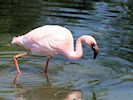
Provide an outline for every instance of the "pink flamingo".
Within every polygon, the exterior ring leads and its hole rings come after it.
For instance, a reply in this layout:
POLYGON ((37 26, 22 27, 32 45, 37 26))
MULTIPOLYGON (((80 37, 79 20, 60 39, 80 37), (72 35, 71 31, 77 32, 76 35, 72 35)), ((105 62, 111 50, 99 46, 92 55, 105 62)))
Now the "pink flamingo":
POLYGON ((47 73, 48 69, 48 64, 49 60, 52 56, 56 54, 60 54, 72 60, 74 60, 78 59, 82 56, 83 52, 82 47, 82 42, 84 42, 88 44, 88 46, 89 46, 93 49, 94 53, 94 59, 96 58, 99 49, 97 44, 95 40, 92 36, 88 35, 84 35, 79 38, 76 43, 76 50, 74 51, 73 37, 71 32, 66 28, 61 26, 55 25, 47 25, 40 27, 33 30, 24 35, 16 37, 13 38, 11 43, 14 44, 18 44, 16 45, 22 46, 28 50, 27 52, 20 54, 15 55, 13 58, 18 74, 22 74, 21 73, 20 69, 18 65, 17 58, 28 55, 32 53, 35 53, 49 57, 48 58, 45 67, 45 73, 47 73))

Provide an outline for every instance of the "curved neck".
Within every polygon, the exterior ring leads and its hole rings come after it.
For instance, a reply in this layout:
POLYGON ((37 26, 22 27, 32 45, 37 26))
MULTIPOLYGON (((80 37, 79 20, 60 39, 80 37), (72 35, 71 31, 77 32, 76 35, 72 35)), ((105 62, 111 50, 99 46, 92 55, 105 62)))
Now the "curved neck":
MULTIPOLYGON (((70 59, 75 60, 81 58, 83 54, 82 43, 83 42, 84 42, 89 46, 92 48, 92 44, 97 44, 95 40, 92 36, 88 35, 84 35, 82 36, 77 40, 76 44, 76 48, 75 52, 74 49, 71 49, 71 52, 67 53, 68 55, 66 56, 70 59)), ((95 52, 94 51, 94 53, 95 53, 95 52)))
POLYGON ((69 54, 68 58, 74 60, 81 58, 83 54, 82 44, 82 40, 83 40, 81 36, 79 39, 78 37, 78 40, 76 42, 76 48, 74 52, 74 50, 69 54))

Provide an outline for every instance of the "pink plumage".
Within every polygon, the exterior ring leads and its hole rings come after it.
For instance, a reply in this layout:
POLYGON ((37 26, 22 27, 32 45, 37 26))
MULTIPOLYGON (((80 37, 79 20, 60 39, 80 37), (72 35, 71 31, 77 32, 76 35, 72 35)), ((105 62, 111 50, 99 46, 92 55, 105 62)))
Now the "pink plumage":
MULTIPOLYGON (((98 52, 98 47, 96 41, 92 36, 88 35, 84 35, 79 38, 76 43, 76 48, 74 51, 74 46, 72 33, 66 28, 61 26, 55 25, 46 25, 41 27, 40 27, 33 30, 24 35, 16 37, 14 37, 11 43, 14 44, 16 44, 22 46, 28 50, 28 52, 23 54, 21 54, 14 56, 14 60, 16 67, 18 71, 19 74, 20 72, 20 68, 19 70, 18 64, 16 58, 27 55, 31 53, 35 53, 46 56, 49 58, 56 54, 60 54, 68 58, 73 60, 78 59, 82 56, 83 52, 82 47, 82 42, 84 42, 88 44, 88 46, 89 46, 93 49, 94 53, 94 57, 95 59, 98 52)), ((48 60, 46 65, 45 68, 45 72, 47 73, 48 60)))

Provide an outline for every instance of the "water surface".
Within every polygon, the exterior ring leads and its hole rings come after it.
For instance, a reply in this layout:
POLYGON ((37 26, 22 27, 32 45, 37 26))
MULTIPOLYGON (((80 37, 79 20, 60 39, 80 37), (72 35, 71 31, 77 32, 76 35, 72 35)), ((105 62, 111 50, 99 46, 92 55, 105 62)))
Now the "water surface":
POLYGON ((118 0, 117 2, 114 0, 104 0, 100 1, 96 0, 62 0, 64 1, 56 0, 37 0, 28 0, 18 1, 20 0, 7 1, 1 0, 0 3, 0 100, 73 100, 78 98, 82 98, 84 100, 132 100, 133 96, 133 44, 132 46, 133 40, 132 41, 133 33, 133 9, 131 5, 133 1, 123 0, 118 0), (10 42, 13 37, 16 36, 22 35, 35 28, 43 25, 47 25, 49 24, 55 24, 63 26, 69 28, 73 34, 74 40, 76 43, 77 38, 85 34, 91 35, 95 37, 98 43, 100 48, 100 52, 96 60, 93 60, 93 53, 89 47, 85 44, 83 45, 84 49, 84 54, 82 58, 76 61, 72 61, 67 59, 60 55, 55 56, 50 60, 49 67, 49 71, 48 76, 44 75, 43 70, 45 62, 47 58, 42 56, 35 55, 31 55, 24 57, 18 59, 22 74, 18 79, 17 83, 13 84, 13 81, 15 77, 17 72, 14 64, 11 58, 16 54, 25 52, 25 50, 21 47, 11 45, 10 42))

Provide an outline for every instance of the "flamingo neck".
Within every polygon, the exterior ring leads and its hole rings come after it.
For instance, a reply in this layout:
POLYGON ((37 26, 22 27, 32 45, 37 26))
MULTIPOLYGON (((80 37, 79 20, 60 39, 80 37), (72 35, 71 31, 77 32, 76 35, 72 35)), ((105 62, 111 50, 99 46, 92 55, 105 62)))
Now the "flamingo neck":
POLYGON ((79 39, 78 37, 78 40, 76 42, 76 47, 75 51, 73 50, 70 54, 68 58, 74 60, 76 60, 82 57, 83 53, 82 44, 83 41, 81 40, 83 40, 81 36, 79 39))

